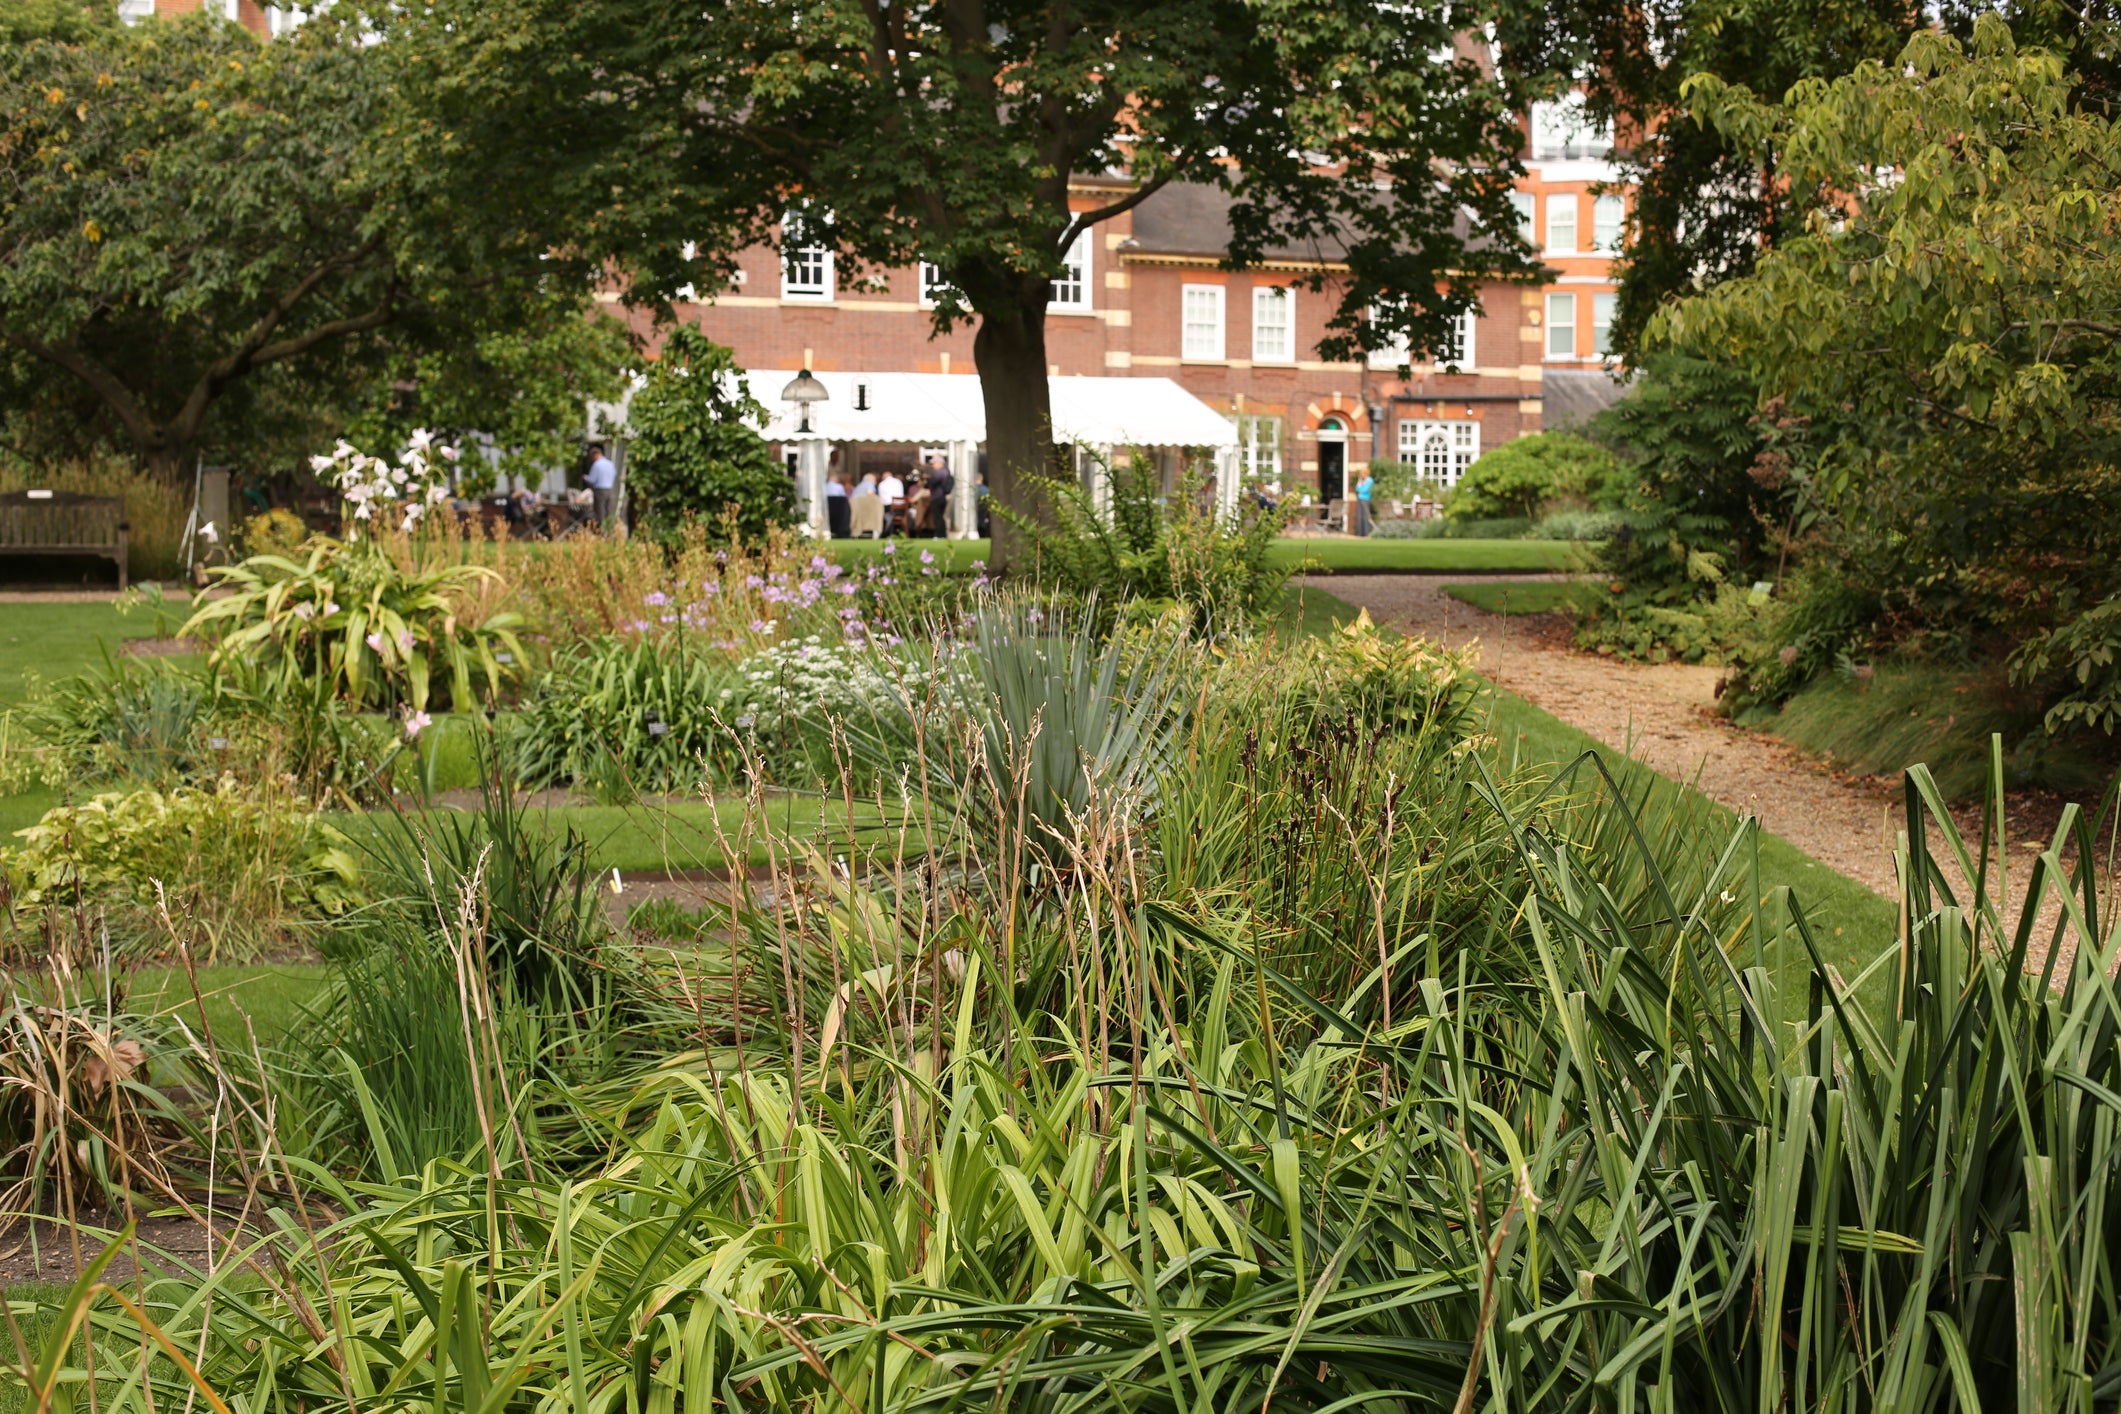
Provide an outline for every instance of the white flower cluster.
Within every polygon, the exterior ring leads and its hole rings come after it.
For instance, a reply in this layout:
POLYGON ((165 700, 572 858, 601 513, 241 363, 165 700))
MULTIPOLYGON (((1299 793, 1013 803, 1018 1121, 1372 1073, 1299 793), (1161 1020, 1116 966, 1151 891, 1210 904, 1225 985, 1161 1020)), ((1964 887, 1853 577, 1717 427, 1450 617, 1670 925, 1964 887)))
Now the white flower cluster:
POLYGON ((819 719, 871 709, 896 697, 895 661, 861 645, 827 646, 819 636, 813 635, 789 643, 770 646, 744 659, 737 668, 744 688, 723 690, 725 699, 741 697, 762 712, 819 719))
POLYGON ((460 454, 454 446, 436 446, 433 434, 424 429, 415 431, 402 456, 402 465, 393 466, 383 458, 365 455, 342 438, 332 454, 311 457, 313 471, 336 484, 357 521, 370 521, 382 516, 398 517, 402 531, 413 531, 428 508, 444 503, 450 494, 447 467, 430 462, 430 450, 447 463, 455 463, 460 454))

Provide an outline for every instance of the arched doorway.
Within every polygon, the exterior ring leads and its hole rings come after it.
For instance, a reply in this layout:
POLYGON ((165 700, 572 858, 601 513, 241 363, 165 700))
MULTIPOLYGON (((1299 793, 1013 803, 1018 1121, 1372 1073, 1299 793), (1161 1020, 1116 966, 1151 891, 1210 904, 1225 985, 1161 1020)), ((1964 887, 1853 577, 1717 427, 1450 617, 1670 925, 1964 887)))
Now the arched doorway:
POLYGON ((1321 502, 1330 502, 1346 495, 1347 428, 1338 416, 1328 415, 1321 420, 1317 431, 1319 492, 1321 502))

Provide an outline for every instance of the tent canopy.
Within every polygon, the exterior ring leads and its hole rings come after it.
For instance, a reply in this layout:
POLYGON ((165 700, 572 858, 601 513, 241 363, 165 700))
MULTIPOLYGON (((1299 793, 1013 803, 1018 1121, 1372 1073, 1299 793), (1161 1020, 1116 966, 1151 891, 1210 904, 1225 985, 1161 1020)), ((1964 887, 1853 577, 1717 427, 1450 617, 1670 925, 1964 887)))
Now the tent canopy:
MULTIPOLYGON (((983 442, 987 436, 979 379, 961 374, 814 372, 829 392, 829 401, 811 405, 810 437, 828 442, 901 443, 930 446, 983 442)), ((1231 422, 1168 378, 1057 377, 1049 380, 1056 441, 1097 446, 1184 447, 1235 447, 1239 440, 1231 422)), ((779 399, 795 370, 759 370, 744 375, 751 395, 769 411, 763 435, 774 441, 801 440, 795 408, 779 399)))

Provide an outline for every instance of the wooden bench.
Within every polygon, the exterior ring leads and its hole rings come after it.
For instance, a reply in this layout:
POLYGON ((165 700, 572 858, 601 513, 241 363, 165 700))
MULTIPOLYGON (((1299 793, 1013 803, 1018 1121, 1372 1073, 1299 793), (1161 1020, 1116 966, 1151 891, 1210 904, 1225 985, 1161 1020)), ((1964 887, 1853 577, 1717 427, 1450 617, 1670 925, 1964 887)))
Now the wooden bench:
POLYGON ((62 491, 34 489, 0 494, 0 557, 70 555, 111 558, 117 568, 118 588, 122 591, 128 586, 128 528, 122 499, 62 491))

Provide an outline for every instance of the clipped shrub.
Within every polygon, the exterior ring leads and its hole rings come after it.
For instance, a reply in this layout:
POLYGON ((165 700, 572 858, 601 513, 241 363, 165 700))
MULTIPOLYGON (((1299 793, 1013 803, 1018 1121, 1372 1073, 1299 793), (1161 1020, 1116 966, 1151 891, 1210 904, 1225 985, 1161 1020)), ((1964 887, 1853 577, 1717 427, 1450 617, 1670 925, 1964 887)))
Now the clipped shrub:
POLYGON ((1547 432, 1513 439, 1488 451, 1475 460, 1445 500, 1445 518, 1456 520, 1511 518, 1531 519, 1550 509, 1613 506, 1622 494, 1628 476, 1625 466, 1609 449, 1580 436, 1562 432, 1547 432))
POLYGON ((765 421, 765 410, 744 392, 733 356, 693 327, 673 327, 661 353, 629 407, 628 487, 639 507, 643 527, 665 540, 676 537, 689 520, 735 540, 754 540, 795 521, 795 491, 791 480, 757 430, 765 421))
POLYGON ((312 536, 309 528, 299 516, 283 508, 271 508, 244 521, 240 533, 240 543, 246 555, 292 556, 312 536))
POLYGON ((1559 510, 1545 515, 1530 528, 1530 537, 1536 539, 1567 541, 1602 541, 1617 533, 1626 520, 1620 512, 1608 510, 1559 510))

